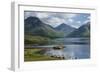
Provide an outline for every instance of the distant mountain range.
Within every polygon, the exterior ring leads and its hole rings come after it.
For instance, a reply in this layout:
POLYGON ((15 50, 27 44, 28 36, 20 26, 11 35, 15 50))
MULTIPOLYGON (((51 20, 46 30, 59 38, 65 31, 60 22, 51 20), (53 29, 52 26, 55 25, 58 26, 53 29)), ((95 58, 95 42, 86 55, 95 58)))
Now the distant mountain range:
POLYGON ((25 27, 25 35, 33 35, 47 37, 51 38, 62 37, 89 37, 90 35, 90 22, 89 22, 85 24, 79 28, 77 29, 72 27, 67 24, 63 23, 64 24, 61 24, 55 28, 49 25, 44 23, 37 17, 28 17, 28 18, 24 20, 25 24, 24 29, 25 27))
POLYGON ((76 29, 71 33, 67 36, 70 37, 90 37, 90 22, 89 22, 85 24, 77 29, 76 29))
POLYGON ((25 19, 25 28, 24 26, 25 30, 25 34, 32 35, 40 36, 53 38, 58 37, 62 37, 63 35, 63 33, 61 32, 56 31, 53 27, 49 25, 42 22, 39 18, 35 17, 27 17, 29 18, 25 19))
POLYGON ((55 28, 57 31, 63 32, 65 36, 67 35, 76 29, 77 28, 74 28, 64 23, 62 24, 61 24, 55 28))

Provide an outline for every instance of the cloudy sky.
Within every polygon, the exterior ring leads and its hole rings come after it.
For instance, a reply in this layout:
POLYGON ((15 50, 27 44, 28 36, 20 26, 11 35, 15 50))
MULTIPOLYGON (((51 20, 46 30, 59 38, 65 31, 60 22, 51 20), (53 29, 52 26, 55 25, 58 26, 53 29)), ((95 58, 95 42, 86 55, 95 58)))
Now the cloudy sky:
POLYGON ((43 12, 29 11, 25 11, 24 14, 24 19, 28 18, 28 17, 32 16, 40 18, 40 20, 47 24, 52 25, 50 26, 56 27, 61 24, 64 23, 73 27, 78 28, 84 24, 90 21, 90 14, 84 13, 61 13, 57 12, 59 13, 55 12, 43 12))

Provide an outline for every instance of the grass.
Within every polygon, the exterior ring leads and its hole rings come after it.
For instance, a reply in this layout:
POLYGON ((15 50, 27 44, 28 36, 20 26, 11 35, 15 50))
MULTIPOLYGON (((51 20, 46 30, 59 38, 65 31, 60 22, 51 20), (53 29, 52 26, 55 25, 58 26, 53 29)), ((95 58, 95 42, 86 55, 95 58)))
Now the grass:
POLYGON ((24 52, 24 60, 25 62, 32 61, 40 61, 53 60, 60 60, 60 58, 51 57, 43 54, 44 52, 44 50, 38 49, 34 49, 36 48, 32 49, 25 49, 24 52))

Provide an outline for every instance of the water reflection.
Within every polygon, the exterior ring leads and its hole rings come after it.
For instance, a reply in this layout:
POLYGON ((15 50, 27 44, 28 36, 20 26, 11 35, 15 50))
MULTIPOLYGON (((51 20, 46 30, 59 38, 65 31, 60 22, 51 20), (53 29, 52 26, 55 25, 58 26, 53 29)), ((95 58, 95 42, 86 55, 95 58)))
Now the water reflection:
MULTIPOLYGON (((59 43, 63 43, 65 47, 64 48, 63 50, 54 50, 52 49, 46 52, 47 55, 59 57, 64 57, 66 59, 86 59, 90 58, 90 43, 89 45, 90 42, 88 38, 63 38, 65 39, 59 38, 61 39, 55 39, 54 41, 58 42, 59 43)), ((57 45, 48 45, 48 47, 52 47, 57 45)))

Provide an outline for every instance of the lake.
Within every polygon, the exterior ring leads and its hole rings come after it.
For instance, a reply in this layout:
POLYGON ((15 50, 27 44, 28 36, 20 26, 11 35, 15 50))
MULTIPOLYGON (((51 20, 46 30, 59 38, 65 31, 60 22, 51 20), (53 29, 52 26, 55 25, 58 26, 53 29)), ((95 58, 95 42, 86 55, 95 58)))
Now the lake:
MULTIPOLYGON (((49 46, 45 45, 47 46, 41 46, 44 47, 52 47, 57 45, 58 44, 63 44, 64 45, 64 49, 63 52, 61 51, 62 52, 57 52, 59 53, 58 56, 59 54, 63 55, 61 53, 65 54, 64 55, 65 59, 67 59, 69 55, 69 58, 74 59, 86 59, 90 58, 90 39, 88 38, 60 38, 58 39, 52 40, 58 43, 53 43, 56 45, 47 45, 49 46)), ((58 54, 55 52, 54 51, 50 54, 52 54, 56 53, 55 55, 56 55, 58 54)))
POLYGON ((53 39, 51 44, 51 41, 48 45, 40 46, 32 46, 30 47, 37 48, 42 48, 40 49, 45 48, 45 49, 49 48, 51 50, 49 50, 44 54, 51 56, 51 55, 56 56, 64 56, 66 60, 67 59, 89 59, 90 57, 90 39, 88 38, 56 38, 58 39, 53 39), (62 50, 53 50, 52 47, 59 45, 62 44, 64 45, 64 49, 62 50))
MULTIPOLYGON (((67 58, 67 56, 70 56, 72 59, 87 59, 87 58, 90 58, 90 39, 89 38, 58 38, 58 39, 54 39, 53 41, 55 41, 55 43, 52 43, 56 45, 49 45, 47 47, 53 47, 53 46, 56 46, 57 44, 63 44, 65 46, 64 51, 62 53, 64 53, 65 58, 67 58)), ((61 52, 60 53, 61 53, 61 52)))

